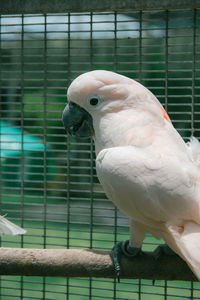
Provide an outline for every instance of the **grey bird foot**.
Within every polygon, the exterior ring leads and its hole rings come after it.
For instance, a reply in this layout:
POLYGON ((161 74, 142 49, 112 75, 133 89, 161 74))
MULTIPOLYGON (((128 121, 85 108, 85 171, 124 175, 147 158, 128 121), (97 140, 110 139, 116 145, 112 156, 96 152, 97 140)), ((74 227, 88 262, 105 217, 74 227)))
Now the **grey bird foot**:
POLYGON ((112 250, 112 254, 114 266, 115 271, 118 282, 119 284, 120 280, 120 273, 121 269, 120 264, 121 256, 124 255, 128 257, 133 257, 137 255, 142 253, 141 248, 131 247, 129 244, 129 240, 125 240, 127 241, 122 241, 117 243, 113 248, 112 250))
POLYGON ((166 244, 161 244, 163 245, 159 245, 154 251, 154 256, 155 260, 158 260, 163 254, 171 256, 178 255, 166 244))
MULTIPOLYGON (((167 255, 171 256, 178 255, 166 244, 162 244, 158 246, 154 251, 154 259, 157 260, 164 254, 167 255)), ((155 280, 154 281, 153 279, 152 284, 155 285, 155 280)))

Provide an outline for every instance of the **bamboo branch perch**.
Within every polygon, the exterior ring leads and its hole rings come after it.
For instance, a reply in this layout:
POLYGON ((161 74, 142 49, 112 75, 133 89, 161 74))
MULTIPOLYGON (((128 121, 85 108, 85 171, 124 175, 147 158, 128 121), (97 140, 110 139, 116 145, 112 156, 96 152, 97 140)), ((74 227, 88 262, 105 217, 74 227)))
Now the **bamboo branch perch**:
MULTIPOLYGON (((70 277, 101 277, 114 278, 115 276, 111 254, 108 252, 89 250, 81 250, 73 249, 69 250, 65 249, 32 249, 10 248, 2 248, 0 250, 0 275, 45 276, 70 277)), ((173 280, 196 281, 198 280, 196 278, 183 260, 177 256, 168 256, 163 254, 158 260, 155 260, 152 252, 145 252, 144 255, 129 259, 125 257, 122 257, 121 262, 121 278, 161 280, 173 280)))

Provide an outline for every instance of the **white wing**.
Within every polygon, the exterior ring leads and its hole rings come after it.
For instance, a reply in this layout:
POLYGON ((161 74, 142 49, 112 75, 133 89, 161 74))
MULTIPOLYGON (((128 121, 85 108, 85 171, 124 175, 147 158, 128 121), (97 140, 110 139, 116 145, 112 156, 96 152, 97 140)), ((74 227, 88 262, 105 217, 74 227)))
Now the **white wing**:
POLYGON ((26 230, 25 230, 17 225, 11 222, 4 217, 2 216, 0 216, 0 235, 4 235, 2 234, 9 235, 21 235, 26 233, 26 230))
POLYGON ((200 212, 200 202, 199 200, 200 184, 193 179, 190 174, 193 168, 197 168, 189 161, 183 163, 175 156, 162 153, 158 154, 154 153, 147 149, 131 146, 125 147, 118 147, 102 150, 97 157, 96 163, 98 176, 107 195, 118 207, 122 211, 131 218, 149 226, 153 225, 157 226, 161 223, 168 222, 177 222, 181 219, 200 221, 199 210, 200 212))

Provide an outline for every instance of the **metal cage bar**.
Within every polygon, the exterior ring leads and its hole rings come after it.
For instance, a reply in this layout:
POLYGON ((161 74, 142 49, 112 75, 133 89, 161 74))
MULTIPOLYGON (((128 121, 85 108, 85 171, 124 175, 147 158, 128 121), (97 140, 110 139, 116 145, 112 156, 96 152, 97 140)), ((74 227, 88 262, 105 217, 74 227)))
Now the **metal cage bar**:
POLYGON ((72 12, 111 11, 118 10, 116 11, 127 10, 133 10, 166 9, 174 9, 199 8, 200 4, 200 0, 167 0, 163 1, 155 0, 142 0, 144 1, 136 0, 127 0, 123 1, 117 0, 102 0, 100 3, 98 0, 88 1, 90 0, 79 1, 67 0, 69 1, 61 0, 53 0, 48 1, 42 0, 9 0, 5 2, 7 3, 1 2, 0 13, 5 14, 34 14, 55 13, 72 12))
MULTIPOLYGON (((2 140, 0 145, 1 155, 0 173, 1 177, 1 213, 7 215, 11 220, 29 229, 25 237, 2 237, 1 246, 20 247, 61 248, 78 248, 111 249, 114 242, 128 238, 128 219, 117 210, 106 198, 96 176, 94 146, 90 140, 80 141, 66 136, 61 123, 61 114, 65 104, 67 87, 73 79, 81 73, 94 69, 103 68, 121 73, 141 82, 155 94, 167 110, 174 124, 185 140, 193 133, 199 138, 200 92, 200 1, 100 1, 42 1, 4 1, 0 6, 0 43, 1 47, 0 68, 1 86, 0 97, 1 120, 0 127, 2 140)), ((123 280, 119 286, 115 280, 102 278, 80 279, 69 278, 65 279, 8 277, 2 276, 0 286, 1 299, 88 299, 96 300, 103 299, 200 299, 199 283, 157 281, 154 287, 149 280, 123 280)), ((145 240, 144 250, 153 250, 158 243, 148 234, 145 240)))

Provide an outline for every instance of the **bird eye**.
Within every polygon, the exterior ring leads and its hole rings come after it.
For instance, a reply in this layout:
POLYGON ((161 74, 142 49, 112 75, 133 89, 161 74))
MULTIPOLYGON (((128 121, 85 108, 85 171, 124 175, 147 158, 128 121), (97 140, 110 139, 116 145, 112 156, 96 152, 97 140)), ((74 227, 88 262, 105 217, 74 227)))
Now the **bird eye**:
POLYGON ((95 106, 99 103, 99 99, 96 97, 92 97, 89 101, 90 105, 95 106))

